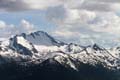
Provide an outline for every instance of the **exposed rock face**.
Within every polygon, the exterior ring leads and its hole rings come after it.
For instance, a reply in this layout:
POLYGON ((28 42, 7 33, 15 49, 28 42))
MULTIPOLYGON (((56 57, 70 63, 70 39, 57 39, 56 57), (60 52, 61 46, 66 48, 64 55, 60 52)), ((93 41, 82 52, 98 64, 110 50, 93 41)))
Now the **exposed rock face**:
POLYGON ((13 37, 8 40, 1 42, 0 43, 0 75, 1 75, 0 79, 5 80, 37 80, 35 79, 44 80, 51 80, 49 79, 56 80, 118 80, 120 79, 119 74, 120 76, 120 65, 119 50, 119 46, 115 48, 111 49, 107 49, 96 44, 87 46, 89 45, 82 46, 73 43, 67 44, 63 42, 57 40, 52 37, 45 32, 41 31, 40 31, 29 34, 24 33, 13 37))

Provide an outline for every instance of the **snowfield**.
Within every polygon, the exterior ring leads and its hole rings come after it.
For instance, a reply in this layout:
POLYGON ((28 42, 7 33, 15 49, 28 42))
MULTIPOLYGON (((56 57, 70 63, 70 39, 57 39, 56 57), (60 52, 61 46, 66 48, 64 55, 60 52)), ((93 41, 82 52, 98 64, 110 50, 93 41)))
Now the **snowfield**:
POLYGON ((46 33, 42 31, 43 32, 40 31, 29 34, 23 34, 17 35, 13 37, 8 40, 3 40, 5 41, 0 42, 0 64, 12 62, 11 61, 19 62, 20 64, 25 63, 37 64, 41 63, 46 60, 51 58, 58 62, 62 65, 66 67, 68 67, 68 66, 75 70, 79 70, 77 69, 78 67, 76 66, 80 65, 79 63, 89 64, 90 65, 95 66, 100 64, 101 65, 106 68, 111 69, 120 69, 120 50, 119 46, 111 49, 106 49, 102 47, 98 47, 100 46, 96 44, 87 46, 85 45, 84 47, 77 44, 72 43, 68 44, 59 41, 55 39, 46 33))

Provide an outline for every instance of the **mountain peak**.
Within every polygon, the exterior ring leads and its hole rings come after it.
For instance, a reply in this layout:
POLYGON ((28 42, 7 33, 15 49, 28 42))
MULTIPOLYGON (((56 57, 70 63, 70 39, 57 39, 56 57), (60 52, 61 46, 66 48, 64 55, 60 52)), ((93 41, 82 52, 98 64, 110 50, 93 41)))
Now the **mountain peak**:
MULTIPOLYGON (((6 42, 1 42, 0 47, 0 55, 4 57, 5 55, 8 58, 15 60, 21 60, 21 62, 26 59, 28 59, 28 58, 25 57, 29 57, 29 60, 28 63, 32 62, 33 63, 40 63, 48 59, 54 58, 54 59, 62 65, 64 66, 68 66, 74 69, 76 69, 79 63, 89 64, 94 66, 100 63, 102 65, 105 67, 110 68, 116 68, 120 69, 119 65, 120 63, 119 59, 106 49, 103 47, 98 47, 100 46, 96 44, 85 47, 81 46, 77 44, 72 43, 68 44, 66 44, 55 39, 49 35, 45 32, 41 31, 37 31, 30 34, 27 34, 23 33, 19 35, 17 35, 13 37, 9 40, 6 42), (3 49, 3 48, 5 48, 4 52, 3 49), (61 45, 64 44, 66 45, 61 45), (22 55, 22 59, 21 57, 22 55)), ((113 53, 116 53, 116 49, 115 52, 113 53)))
POLYGON ((43 31, 38 31, 28 34, 22 33, 21 35, 25 38, 30 42, 34 44, 34 45, 38 45, 51 46, 58 46, 66 44, 65 43, 57 40, 51 36, 47 33, 43 31))
POLYGON ((32 55, 32 54, 37 52, 38 51, 34 48, 33 44, 28 41, 22 36, 17 35, 15 36, 14 37, 10 39, 10 43, 9 47, 14 50, 21 54, 28 55, 32 55))
POLYGON ((98 50, 102 50, 103 49, 96 44, 95 44, 91 47, 95 50, 98 51, 98 50))

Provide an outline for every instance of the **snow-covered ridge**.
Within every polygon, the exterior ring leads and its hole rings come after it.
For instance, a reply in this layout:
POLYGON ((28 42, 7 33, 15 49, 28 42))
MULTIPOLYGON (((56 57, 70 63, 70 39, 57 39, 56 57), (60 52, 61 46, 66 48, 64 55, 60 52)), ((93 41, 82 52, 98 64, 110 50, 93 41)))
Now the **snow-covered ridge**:
POLYGON ((87 46, 88 45, 82 46, 81 46, 77 44, 72 43, 68 44, 65 43, 57 40, 52 37, 45 32, 41 31, 38 31, 30 34, 28 34, 22 33, 24 34, 17 35, 13 37, 8 40, 6 40, 2 42, 0 42, 0 64, 7 62, 13 61, 20 62, 20 64, 25 63, 39 64, 48 59, 50 59, 52 58, 58 62, 62 65, 66 67, 68 67, 68 66, 76 70, 77 70, 77 65, 78 67, 79 63, 89 64, 95 66, 99 64, 100 64, 109 69, 120 69, 120 48, 118 47, 111 49, 106 49, 103 47, 98 47, 100 46, 96 44, 87 46))
POLYGON ((22 36, 27 40, 33 44, 36 45, 50 46, 54 46, 52 45, 57 46, 66 44, 62 42, 57 40, 45 32, 41 31, 36 31, 38 32, 34 32, 27 35, 28 34, 23 33, 19 36, 22 36))

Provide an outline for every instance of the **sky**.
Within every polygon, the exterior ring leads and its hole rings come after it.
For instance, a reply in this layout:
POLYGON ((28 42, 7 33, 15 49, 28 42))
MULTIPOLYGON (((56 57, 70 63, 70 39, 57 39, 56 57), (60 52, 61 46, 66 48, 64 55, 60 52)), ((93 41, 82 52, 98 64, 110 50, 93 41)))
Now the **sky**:
POLYGON ((80 45, 92 44, 96 43, 101 45, 108 46, 112 46, 119 45, 120 41, 120 0, 0 0, 0 39, 8 38, 17 34, 23 33, 29 33, 40 30, 47 32, 56 38, 66 42, 72 42, 82 44, 80 45))

